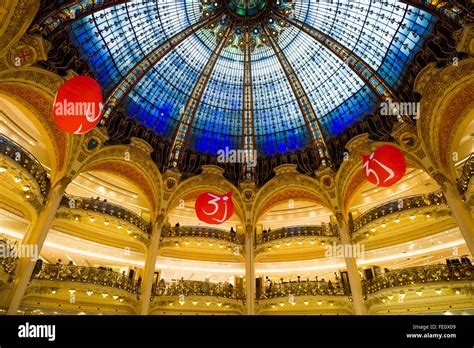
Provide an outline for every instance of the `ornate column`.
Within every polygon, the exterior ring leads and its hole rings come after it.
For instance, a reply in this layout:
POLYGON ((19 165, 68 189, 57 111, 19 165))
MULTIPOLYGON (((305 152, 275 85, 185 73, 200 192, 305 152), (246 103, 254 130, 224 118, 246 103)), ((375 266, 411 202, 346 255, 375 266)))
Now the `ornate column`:
POLYGON ((159 247, 162 229, 164 221, 164 214, 158 215, 153 223, 152 237, 147 253, 144 271, 142 279, 141 295, 140 306, 140 315, 148 315, 152 288, 156 262, 157 255, 159 247))
MULTIPOLYGON (((25 245, 35 246, 39 256, 41 250, 57 211, 66 188, 72 179, 65 177, 52 186, 48 194, 46 203, 39 213, 37 218, 30 226, 23 239, 22 244, 25 245)), ((35 264, 35 260, 30 257, 20 257, 16 270, 15 276, 10 294, 8 300, 8 309, 7 314, 12 315, 16 314, 34 269, 35 264)))
MULTIPOLYGON (((348 274, 351 291, 355 313, 357 315, 366 315, 366 309, 365 302, 363 296, 361 279, 359 275, 358 270, 356 259, 352 254, 350 258, 348 255, 344 255, 344 257, 348 274)), ((342 245, 351 245, 349 228, 347 223, 344 219, 342 213, 337 214, 338 225, 338 229, 342 245)), ((347 250, 344 247, 343 250, 347 250)))
POLYGON ((246 252, 245 259, 246 281, 246 293, 247 315, 255 315, 255 306, 256 284, 255 276, 254 257, 254 236, 253 227, 250 225, 246 226, 245 248, 246 252))
POLYGON ((442 174, 438 173, 433 176, 433 177, 441 187, 454 218, 456 221, 471 254, 474 255, 474 223, 470 211, 465 205, 463 200, 456 186, 452 183, 442 174))

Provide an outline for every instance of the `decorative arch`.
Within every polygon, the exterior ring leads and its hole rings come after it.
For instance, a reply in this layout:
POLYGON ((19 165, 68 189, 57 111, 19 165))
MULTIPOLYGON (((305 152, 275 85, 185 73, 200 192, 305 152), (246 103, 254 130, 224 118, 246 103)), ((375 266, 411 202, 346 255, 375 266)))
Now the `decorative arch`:
POLYGON ((372 142, 365 136, 366 141, 353 150, 348 160, 342 163, 336 175, 336 191, 337 201, 344 213, 347 213, 348 204, 353 196, 358 190, 360 186, 364 183, 366 179, 363 170, 362 154, 368 154, 377 148, 383 145, 391 145, 397 147, 404 154, 408 168, 415 168, 425 170, 420 158, 419 159, 415 153, 407 151, 397 144, 396 143, 380 142, 372 142))
POLYGON ((31 121, 41 134, 42 138, 48 146, 48 154, 51 164, 51 172, 56 173, 62 170, 65 164, 67 150, 69 143, 68 135, 62 132, 56 125, 52 114, 53 110, 52 106, 53 102, 52 98, 44 93, 34 89, 31 85, 25 84, 22 82, 0 82, 0 96, 7 99, 12 102, 22 110, 24 110, 23 114, 31 121))
POLYGON ((231 191, 234 192, 233 199, 236 214, 237 214, 243 224, 245 223, 247 214, 246 213, 244 201, 239 190, 229 181, 220 174, 208 172, 203 172, 202 174, 190 178, 180 183, 175 192, 173 192, 168 202, 166 210, 169 212, 178 205, 180 200, 187 198, 196 198, 198 194, 203 193, 208 191, 212 191, 220 194, 224 194, 231 191))
POLYGON ((456 176, 451 154, 455 151, 456 141, 460 136, 471 118, 474 107, 474 58, 469 58, 459 62, 458 66, 448 66, 442 69, 436 69, 433 64, 425 68, 418 76, 415 83, 415 91, 421 94, 421 115, 417 127, 417 132, 422 140, 427 152, 435 163, 440 166, 441 170, 449 174, 454 180, 456 176))
POLYGON ((260 189, 256 195, 252 209, 252 213, 253 223, 256 223, 257 219, 272 207, 279 203, 283 200, 293 198, 304 198, 319 204, 328 208, 334 211, 330 198, 325 190, 320 185, 318 181, 308 176, 295 172, 284 173, 278 174, 260 189), (293 194, 290 198, 289 194, 293 194))
POLYGON ((137 187, 146 198, 150 205, 153 217, 159 212, 162 202, 162 177, 158 169, 148 154, 141 149, 131 146, 120 145, 118 146, 106 146, 85 160, 77 174, 82 173, 96 171, 111 173, 125 179, 137 187))

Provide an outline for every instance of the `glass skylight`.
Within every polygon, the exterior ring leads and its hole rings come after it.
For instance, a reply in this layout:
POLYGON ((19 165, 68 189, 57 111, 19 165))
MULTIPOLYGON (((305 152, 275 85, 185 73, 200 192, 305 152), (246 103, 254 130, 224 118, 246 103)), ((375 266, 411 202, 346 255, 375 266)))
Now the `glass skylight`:
MULTIPOLYGON (((409 63, 431 31, 435 19, 432 15, 397 1, 330 1, 296 0, 293 16, 324 33, 352 51, 367 63, 395 90, 399 85, 401 77, 409 63)), ((178 1, 174 0, 146 1, 141 0, 115 5, 73 22, 69 30, 72 39, 88 62, 107 97, 115 86, 150 52, 178 33, 201 19, 201 4, 199 0, 178 1)), ((378 107, 381 101, 353 70, 329 50, 304 32, 291 25, 282 30, 277 41, 297 75, 314 109, 326 138, 336 135, 378 107)), ((199 77, 216 46, 216 39, 208 28, 201 28, 175 47, 138 82, 119 106, 122 111, 172 142, 176 135, 183 110, 199 77)), ((296 150, 311 144, 311 137, 291 86, 271 46, 261 45, 251 51, 255 146, 261 156, 296 150)), ((187 148, 213 154, 227 146, 234 149, 242 149, 243 117, 243 89, 244 51, 230 45, 224 48, 217 61, 199 103, 186 143, 187 148)))

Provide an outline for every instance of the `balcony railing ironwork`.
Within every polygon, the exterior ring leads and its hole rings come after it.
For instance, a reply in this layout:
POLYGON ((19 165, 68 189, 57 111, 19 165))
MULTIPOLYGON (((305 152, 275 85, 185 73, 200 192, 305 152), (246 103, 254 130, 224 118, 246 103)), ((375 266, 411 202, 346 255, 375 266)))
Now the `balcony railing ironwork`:
POLYGON ((117 205, 92 198, 87 198, 69 195, 64 195, 61 201, 61 206, 73 209, 79 209, 88 210, 116 217, 130 223, 146 233, 151 233, 151 224, 133 212, 117 205))
POLYGON ((324 296, 346 296, 350 295, 350 289, 343 287, 339 283, 329 284, 329 282, 319 281, 301 281, 299 282, 273 283, 257 292, 257 299, 267 299, 295 296, 315 296, 319 295, 324 296))
POLYGON ((281 228, 257 235, 257 243, 261 244, 272 241, 286 238, 297 237, 317 236, 320 237, 338 237, 338 231, 337 226, 331 223, 326 224, 310 226, 301 226, 285 227, 281 228))
POLYGON ((471 154, 464 164, 461 176, 460 177, 457 181, 457 185, 460 192, 463 193, 467 191, 469 183, 471 179, 474 174, 474 153, 471 153, 471 154))
POLYGON ((387 288, 404 286, 408 286, 414 284, 418 284, 449 281, 456 281, 463 280, 474 281, 474 266, 467 264, 452 264, 450 265, 429 265, 395 270, 379 275, 372 279, 367 281, 363 281, 363 290, 365 294, 370 294, 387 288))
POLYGON ((20 145, 4 135, 0 134, 0 152, 11 159, 19 164, 29 172, 35 179, 39 186, 42 195, 44 198, 48 194, 50 187, 50 181, 47 175, 46 171, 39 161, 29 152, 20 145))
POLYGON ((416 208, 439 205, 446 202, 446 199, 441 191, 437 191, 429 194, 416 195, 393 200, 375 207, 362 214, 355 219, 352 224, 352 232, 355 232, 371 222, 383 217, 391 214, 405 211, 416 208))
POLYGON ((208 238, 226 241, 242 245, 244 243, 245 237, 242 235, 237 233, 233 234, 228 231, 213 228, 192 226, 180 226, 179 228, 173 227, 164 227, 162 233, 163 238, 189 237, 198 238, 208 238))
POLYGON ((171 296, 178 296, 183 295, 187 297, 192 296, 211 296, 219 298, 224 298, 228 299, 241 300, 245 299, 244 290, 241 288, 237 288, 228 283, 214 283, 198 281, 181 281, 170 283, 166 283, 162 280, 155 289, 153 289, 154 296, 160 297, 171 296))
POLYGON ((18 262, 18 258, 12 257, 0 257, 0 266, 4 271, 6 273, 10 275, 13 275, 15 272, 18 262))
POLYGON ((126 276, 119 273, 98 268, 91 267, 75 266, 44 264, 41 269, 34 273, 33 278, 39 280, 62 281, 85 283, 121 289, 134 294, 139 293, 139 285, 131 279, 126 276))

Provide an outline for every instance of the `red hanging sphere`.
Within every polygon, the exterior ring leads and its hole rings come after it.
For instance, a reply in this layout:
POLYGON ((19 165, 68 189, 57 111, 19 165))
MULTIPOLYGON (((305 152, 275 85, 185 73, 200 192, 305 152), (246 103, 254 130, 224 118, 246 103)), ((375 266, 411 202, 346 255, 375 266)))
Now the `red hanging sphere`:
POLYGON ((363 161, 364 175, 367 177, 368 181, 375 185, 382 187, 388 187, 393 185, 402 179, 406 172, 406 163, 404 155, 397 147, 390 145, 383 145, 378 148, 370 155, 363 155, 363 161))
POLYGON ((232 200, 232 196, 233 192, 230 192, 224 195, 220 195, 208 192, 207 192, 200 195, 197 199, 195 205, 195 211, 197 216, 199 220, 204 222, 210 224, 218 225, 223 223, 231 218, 234 212, 234 206, 232 200))
POLYGON ((62 131, 72 134, 83 134, 88 132, 94 128, 99 122, 102 116, 103 102, 103 96, 99 84, 93 79, 87 76, 76 76, 63 84, 58 91, 53 106, 53 110, 56 123, 62 131))

